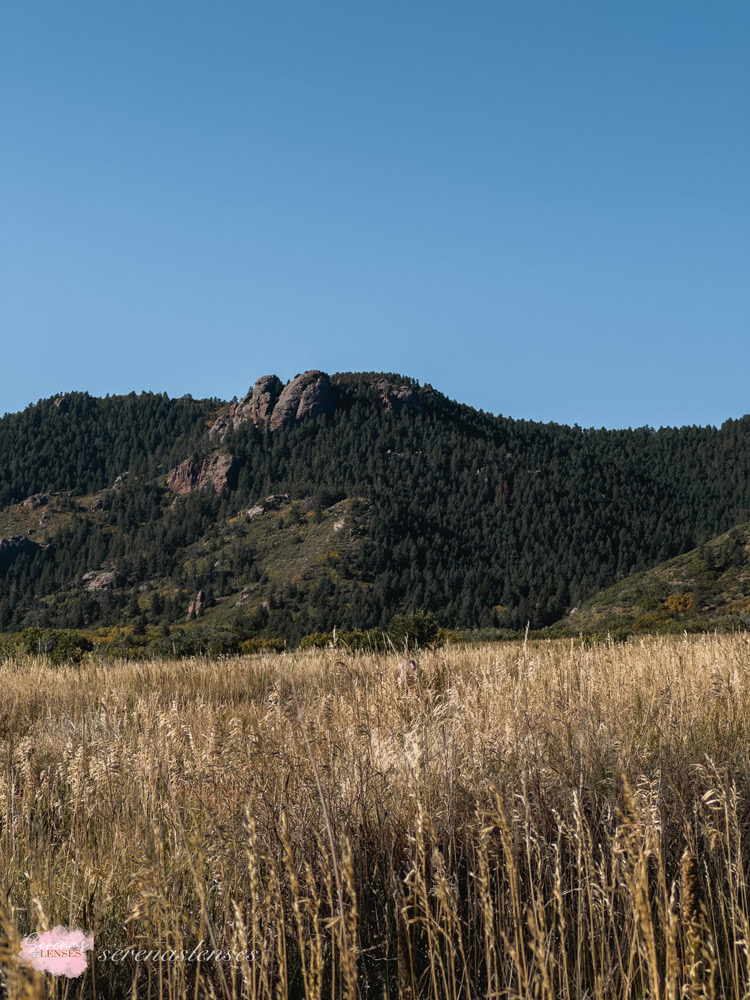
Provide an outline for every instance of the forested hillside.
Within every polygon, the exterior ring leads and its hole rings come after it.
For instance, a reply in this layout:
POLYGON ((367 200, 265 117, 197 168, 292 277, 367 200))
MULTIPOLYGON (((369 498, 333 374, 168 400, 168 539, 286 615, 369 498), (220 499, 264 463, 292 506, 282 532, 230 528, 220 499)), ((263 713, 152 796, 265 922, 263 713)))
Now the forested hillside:
POLYGON ((245 399, 231 404, 147 395, 95 399, 81 393, 43 402, 0 420, 0 539, 0 630, 53 626, 84 627, 125 624, 136 630, 184 622, 200 590, 197 616, 234 630, 238 636, 281 637, 294 642, 310 632, 383 626, 399 611, 426 610, 448 628, 538 627, 552 623, 604 587, 683 552, 750 518, 750 417, 727 421, 722 427, 611 431, 521 421, 475 411, 409 379, 375 373, 345 373, 330 377, 313 371, 286 385, 266 377, 245 399))
POLYGON ((132 393, 127 396, 96 398, 86 393, 72 393, 38 402, 15 414, 6 414, 0 421, 0 460, 3 466, 0 481, 0 508, 36 493, 68 491, 83 493, 99 490, 111 484, 119 474, 128 470, 148 476, 156 475, 182 459, 197 443, 205 430, 207 416, 218 406, 219 400, 169 399, 166 394, 132 393))
POLYGON ((667 631, 695 631, 716 627, 726 630, 750 627, 750 524, 740 525, 686 553, 650 569, 630 576, 597 594, 578 608, 572 608, 560 626, 569 632, 618 636, 650 630, 667 631))

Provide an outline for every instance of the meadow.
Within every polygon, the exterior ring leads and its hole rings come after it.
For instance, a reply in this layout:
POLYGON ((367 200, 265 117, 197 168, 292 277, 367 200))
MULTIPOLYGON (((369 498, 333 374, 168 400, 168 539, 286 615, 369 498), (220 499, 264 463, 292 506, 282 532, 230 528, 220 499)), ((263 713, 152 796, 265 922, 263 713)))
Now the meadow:
POLYGON ((745 635, 689 635, 592 644, 579 640, 451 646, 423 653, 416 679, 400 678, 394 656, 350 654, 341 649, 224 658, 54 666, 36 657, 0 663, 0 976, 6 996, 74 998, 368 998, 597 998, 747 997, 750 993, 750 932, 746 872, 750 863, 750 640, 745 635), (81 928, 95 937, 87 968, 79 980, 36 973, 16 961, 23 935, 57 926, 81 928))

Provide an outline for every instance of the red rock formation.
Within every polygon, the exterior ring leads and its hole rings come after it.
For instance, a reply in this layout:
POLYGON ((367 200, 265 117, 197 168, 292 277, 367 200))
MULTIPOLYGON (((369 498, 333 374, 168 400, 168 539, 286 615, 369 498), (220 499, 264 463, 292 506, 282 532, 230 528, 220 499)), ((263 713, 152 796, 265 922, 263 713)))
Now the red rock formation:
POLYGON ((233 488, 236 484, 237 477, 241 464, 241 460, 233 456, 217 453, 213 453, 204 460, 198 476, 197 488, 202 488, 207 485, 212 484, 217 493, 226 488, 233 488))
POLYGON ((179 494, 186 494, 196 487, 200 469, 192 459, 187 459, 174 469, 170 473, 167 480, 167 487, 173 492, 179 494))
POLYGON ((205 458, 200 467, 192 459, 188 459, 172 470, 167 480, 167 487, 173 492, 179 494, 185 494, 190 492, 194 489, 199 489, 211 484, 217 493, 228 487, 233 488, 236 482, 241 463, 239 458, 216 452, 205 458))

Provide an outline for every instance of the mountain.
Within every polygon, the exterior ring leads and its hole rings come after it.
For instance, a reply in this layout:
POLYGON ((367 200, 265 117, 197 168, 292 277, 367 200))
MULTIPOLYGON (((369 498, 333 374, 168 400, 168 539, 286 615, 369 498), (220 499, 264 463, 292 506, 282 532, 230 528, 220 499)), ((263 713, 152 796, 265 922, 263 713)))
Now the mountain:
POLYGON ((656 630, 675 631, 702 629, 712 626, 740 628, 750 626, 750 524, 742 524, 686 553, 643 572, 632 575, 594 596, 563 618, 558 628, 570 634, 608 632, 618 635, 656 630))
POLYGON ((27 628, 127 629, 130 635, 160 636, 168 644, 200 627, 232 635, 232 642, 281 638, 293 643, 310 633, 386 626, 397 612, 430 612, 441 626, 457 629, 544 627, 558 621, 609 585, 688 551, 750 518, 750 417, 727 421, 721 426, 608 431, 496 417, 450 400, 429 386, 393 373, 337 373, 308 371, 284 384, 273 374, 259 379, 243 399, 230 401, 148 394, 95 398, 83 393, 62 394, 0 419, 0 628, 8 633, 27 628))

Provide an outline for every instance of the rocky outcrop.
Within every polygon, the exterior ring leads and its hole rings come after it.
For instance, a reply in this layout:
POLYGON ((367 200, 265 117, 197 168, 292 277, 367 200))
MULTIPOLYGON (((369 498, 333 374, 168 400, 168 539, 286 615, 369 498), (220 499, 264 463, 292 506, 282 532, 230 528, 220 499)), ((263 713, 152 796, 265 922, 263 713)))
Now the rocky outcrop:
POLYGON ((251 520, 269 511, 278 510, 282 504, 287 502, 291 499, 289 494, 283 494, 281 495, 272 495, 247 510, 241 512, 240 516, 243 516, 251 520))
POLYGON ((84 574, 82 578, 86 586, 86 589, 93 592, 107 590, 114 586, 116 575, 115 571, 91 570, 84 574))
POLYGON ((6 571, 22 553, 32 555, 42 547, 25 536, 14 536, 12 537, 0 539, 0 571, 6 571))
POLYGON ((272 412, 269 426, 271 430, 276 430, 319 415, 331 413, 336 409, 338 397, 331 386, 328 375, 318 370, 311 370, 296 377, 284 387, 272 412))
POLYGON ((202 488, 208 485, 212 485, 217 493, 226 488, 232 489, 236 486, 238 474, 242 463, 239 458, 225 454, 215 453, 206 458, 202 464, 198 477, 197 488, 202 488))
POLYGON ((187 459, 170 472, 167 481, 167 488, 173 492, 179 494, 185 494, 196 488, 198 479, 200 472, 200 467, 191 459, 187 459))
POLYGON ((283 391, 283 386, 280 379, 275 375, 268 375, 260 378, 256 381, 249 406, 249 417, 255 426, 264 429, 269 427, 274 409, 283 391))
POLYGON ((49 501, 49 495, 41 493, 30 496, 22 501, 22 506, 30 508, 34 510, 46 505, 49 501))
POLYGON ((372 385, 378 393, 379 409, 391 411, 398 415, 405 409, 416 413, 425 413, 424 408, 414 388, 405 384, 396 385, 385 379, 381 378, 373 380, 372 385))
POLYGON ((187 615, 188 619, 192 619, 200 616, 204 612, 206 603, 203 590, 199 590, 194 601, 190 602, 187 615))
POLYGON ((234 488, 241 465, 241 460, 233 456, 215 452, 205 458, 200 466, 191 459, 187 459, 171 471, 167 480, 167 487, 173 492, 179 494, 185 494, 190 492, 194 489, 200 489, 211 484, 217 493, 226 488, 234 488))
MULTIPOLYGON (((307 419, 334 412, 348 393, 332 385, 327 374, 319 370, 310 370, 296 376, 284 387, 276 375, 263 376, 257 380, 252 391, 218 415, 209 431, 209 438, 222 440, 230 429, 236 430, 244 424, 251 423, 256 428, 273 431, 296 424, 307 419)), ((376 390, 379 409, 399 414, 404 411, 424 413, 424 408, 415 388, 409 385, 395 383, 381 377, 373 380, 370 384, 376 390)))
POLYGON ((230 404, 229 408, 218 416, 209 430, 209 437, 222 439, 230 428, 237 430, 243 423, 252 422, 255 427, 266 429, 269 425, 272 412, 284 386, 276 375, 268 375, 260 378, 256 381, 253 389, 239 401, 230 404))
POLYGON ((263 376, 256 381, 253 390, 218 416, 209 431, 210 439, 223 439, 230 428, 236 430, 248 421, 261 430, 275 430, 321 414, 333 413, 339 402, 338 392, 332 387, 327 373, 316 370, 311 370, 296 377, 284 387, 276 375, 263 376))

